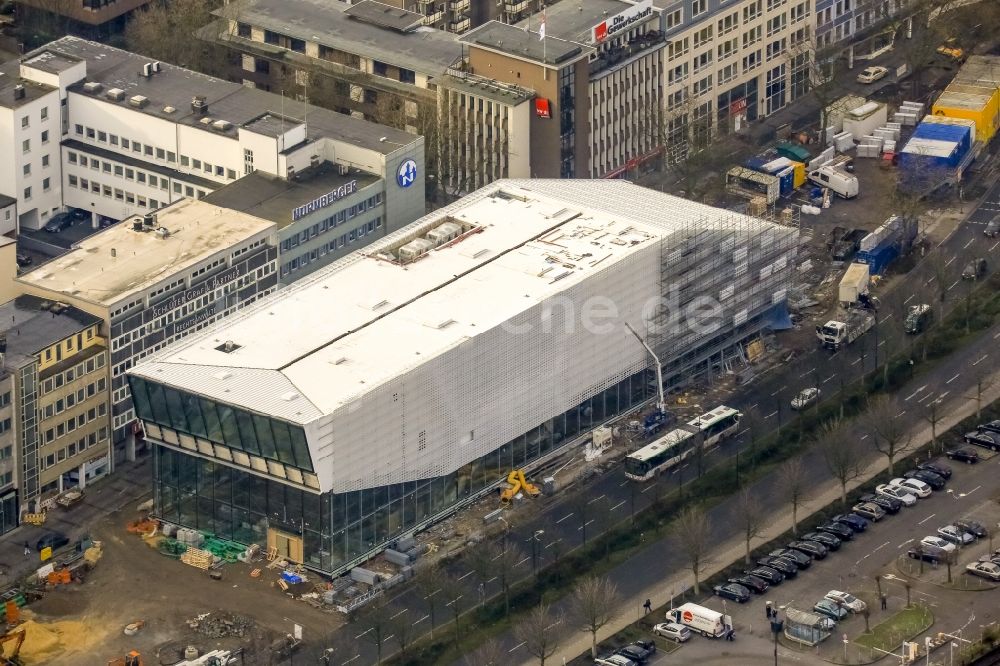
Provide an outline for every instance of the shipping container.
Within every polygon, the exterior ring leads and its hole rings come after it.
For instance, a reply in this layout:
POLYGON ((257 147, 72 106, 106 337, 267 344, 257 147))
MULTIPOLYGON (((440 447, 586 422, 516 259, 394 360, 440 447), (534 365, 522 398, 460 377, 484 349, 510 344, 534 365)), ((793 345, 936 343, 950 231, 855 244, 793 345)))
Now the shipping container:
POLYGON ((946 89, 932 106, 932 115, 971 120, 975 122, 976 132, 975 139, 987 144, 996 132, 999 109, 1000 90, 995 89, 991 90, 960 84, 952 84, 946 89), (976 89, 980 92, 969 92, 976 89))
POLYGON ((852 110, 843 118, 843 131, 851 133, 855 140, 859 140, 863 137, 871 135, 874 130, 885 125, 888 121, 888 110, 885 104, 874 102, 869 102, 852 110))
POLYGON ((793 170, 793 185, 795 189, 801 187, 806 181, 806 167, 805 163, 799 162, 792 162, 793 170))
POLYGON ((777 149, 778 154, 791 160, 808 163, 812 158, 810 151, 801 145, 788 142, 778 144, 777 149))
POLYGON ((867 264, 869 268, 869 273, 873 275, 879 275, 898 257, 899 251, 898 241, 894 238, 887 238, 882 243, 872 250, 868 251, 859 251, 855 258, 855 262, 867 264))
POLYGON ((780 197, 780 181, 778 177, 739 167, 734 167, 727 172, 726 187, 727 191, 749 197, 763 197, 769 205, 773 203, 780 197))

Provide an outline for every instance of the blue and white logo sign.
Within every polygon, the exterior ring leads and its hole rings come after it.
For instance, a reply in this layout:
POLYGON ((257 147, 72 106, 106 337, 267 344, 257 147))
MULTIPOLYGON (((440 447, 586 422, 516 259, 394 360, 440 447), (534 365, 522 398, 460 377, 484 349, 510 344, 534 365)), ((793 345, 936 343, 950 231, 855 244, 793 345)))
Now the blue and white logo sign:
POLYGON ((401 163, 397 170, 397 184, 402 188, 408 188, 416 181, 417 173, 417 167, 416 162, 412 159, 407 159, 401 163))

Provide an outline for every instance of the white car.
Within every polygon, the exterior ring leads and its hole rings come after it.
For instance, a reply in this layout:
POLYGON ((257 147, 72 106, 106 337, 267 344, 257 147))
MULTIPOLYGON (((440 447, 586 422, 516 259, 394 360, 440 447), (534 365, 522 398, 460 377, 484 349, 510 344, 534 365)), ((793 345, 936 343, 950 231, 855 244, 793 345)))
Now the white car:
POLYGON ((681 624, 670 622, 656 624, 653 629, 653 633, 659 636, 672 640, 677 643, 685 642, 691 638, 691 632, 689 628, 681 624))
POLYGON ((900 501, 906 506, 912 506, 916 504, 917 498, 909 492, 899 487, 888 484, 882 484, 876 487, 876 494, 881 496, 886 497, 900 501))
POLYGON ((801 410, 805 409, 818 401, 821 393, 819 388, 810 388, 804 389, 791 400, 791 408, 794 410, 801 410))
POLYGON ((886 67, 878 66, 870 66, 863 70, 857 77, 857 81, 860 83, 868 84, 879 80, 885 77, 889 71, 886 67))
POLYGON ((966 568, 968 573, 995 581, 1000 581, 1000 566, 993 562, 988 561, 986 562, 976 562, 968 564, 966 568))
POLYGON ((866 608, 866 603, 862 600, 847 592, 835 590, 831 590, 824 597, 840 605, 854 613, 858 613, 863 612, 866 608))
POLYGON ((972 543, 976 540, 974 535, 958 528, 957 526, 950 524, 937 529, 937 532, 939 536, 953 543, 960 545, 967 545, 972 543))
POLYGON ((920 498, 925 498, 930 496, 932 492, 932 488, 927 483, 915 478, 895 478, 889 482, 890 485, 898 487, 920 498))
POLYGON ((949 553, 956 551, 956 545, 938 536, 927 536, 922 539, 920 543, 925 546, 929 546, 938 548, 949 553))

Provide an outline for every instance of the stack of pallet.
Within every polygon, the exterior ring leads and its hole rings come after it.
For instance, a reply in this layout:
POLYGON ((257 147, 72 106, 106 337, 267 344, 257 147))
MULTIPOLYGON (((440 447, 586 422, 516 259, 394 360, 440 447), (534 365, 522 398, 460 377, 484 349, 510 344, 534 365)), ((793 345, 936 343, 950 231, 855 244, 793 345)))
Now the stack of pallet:
POLYGON ((186 564, 201 569, 206 570, 213 564, 213 556, 210 552, 196 548, 189 548, 181 555, 180 560, 186 564))

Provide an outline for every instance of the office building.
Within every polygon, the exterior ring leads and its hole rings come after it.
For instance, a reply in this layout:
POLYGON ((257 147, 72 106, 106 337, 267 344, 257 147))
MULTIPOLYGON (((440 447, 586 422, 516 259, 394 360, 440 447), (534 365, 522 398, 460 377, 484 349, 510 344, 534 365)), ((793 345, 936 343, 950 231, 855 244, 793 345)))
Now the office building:
POLYGON ((68 487, 85 487, 87 483, 108 473, 111 468, 110 411, 108 385, 108 351, 105 338, 100 334, 101 318, 58 301, 23 295, 0 305, 0 357, 2 361, 0 388, 0 534, 16 526, 20 512, 37 512, 68 487))
POLYGON ((19 6, 20 22, 30 24, 36 21, 49 26, 60 24, 63 30, 96 38, 101 37, 123 30, 127 19, 132 12, 149 4, 149 0, 13 0, 19 6))
POLYGON ((279 555, 328 574, 339 574, 385 548, 391 540, 425 527, 491 491, 512 469, 525 468, 584 441, 592 429, 653 397, 649 355, 627 326, 641 332, 658 352, 669 385, 679 385, 727 360, 785 310, 785 289, 791 281, 797 243, 797 230, 655 192, 618 180, 501 180, 440 210, 147 359, 132 369, 130 377, 137 412, 153 447, 155 513, 164 521, 202 529, 242 543, 273 547, 279 555), (707 301, 717 304, 707 317, 691 305, 707 301))
POLYGON ((109 355, 110 375, 111 421, 116 459, 134 458, 137 429, 125 374, 136 362, 173 341, 202 328, 273 291, 277 283, 277 236, 275 223, 194 199, 183 199, 145 218, 135 218, 83 239, 68 252, 23 275, 14 282, 21 291, 49 301, 66 303, 97 318, 109 355))
POLYGON ((16 211, 17 199, 6 195, 0 194, 0 235, 7 235, 12 236, 16 235, 17 229, 17 216, 16 211))

